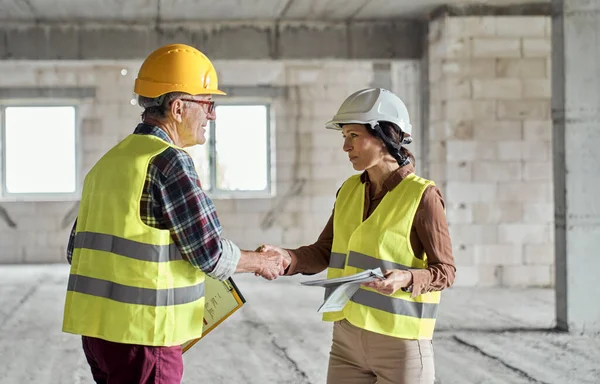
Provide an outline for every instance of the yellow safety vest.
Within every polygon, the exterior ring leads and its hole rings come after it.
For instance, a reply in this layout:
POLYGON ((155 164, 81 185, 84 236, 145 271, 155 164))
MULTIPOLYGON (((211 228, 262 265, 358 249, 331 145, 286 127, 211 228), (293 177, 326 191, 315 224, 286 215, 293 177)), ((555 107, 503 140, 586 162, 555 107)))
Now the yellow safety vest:
POLYGON ((149 163, 153 157, 172 146, 155 136, 132 134, 106 153, 86 176, 77 222, 75 242, 64 311, 63 331, 121 343, 154 346, 176 346, 202 335, 204 312, 204 286, 205 274, 184 260, 171 238, 169 231, 153 228, 143 223, 140 216, 140 202, 149 163))
MULTIPOLYGON (((434 182, 410 174, 397 186, 386 194, 374 212, 363 222, 365 188, 358 175, 351 176, 342 186, 335 203, 334 224, 334 236, 327 278, 335 278, 355 274, 365 270, 379 267, 383 269, 423 269, 427 267, 427 257, 420 259, 415 257, 410 241, 412 223, 423 193, 434 182)), ((412 298, 410 293, 399 290, 392 295, 381 294, 370 288, 361 287, 352 297, 341 312, 324 313, 323 321, 335 321, 346 319, 353 325, 366 330, 394 337, 409 339, 432 339, 440 298, 440 292, 431 292, 412 298)), ((326 296, 331 292, 327 289, 326 296)))

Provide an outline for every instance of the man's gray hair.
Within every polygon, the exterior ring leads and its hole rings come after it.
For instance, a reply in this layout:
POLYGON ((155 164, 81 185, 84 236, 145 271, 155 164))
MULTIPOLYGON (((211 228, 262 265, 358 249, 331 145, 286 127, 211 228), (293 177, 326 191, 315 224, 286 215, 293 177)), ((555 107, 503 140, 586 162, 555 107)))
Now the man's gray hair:
POLYGON ((156 98, 151 98, 143 96, 138 96, 138 104, 144 108, 144 111, 142 113, 142 119, 148 118, 147 117, 160 120, 166 117, 171 104, 174 100, 184 98, 190 96, 189 94, 181 92, 171 92, 160 96, 156 98))

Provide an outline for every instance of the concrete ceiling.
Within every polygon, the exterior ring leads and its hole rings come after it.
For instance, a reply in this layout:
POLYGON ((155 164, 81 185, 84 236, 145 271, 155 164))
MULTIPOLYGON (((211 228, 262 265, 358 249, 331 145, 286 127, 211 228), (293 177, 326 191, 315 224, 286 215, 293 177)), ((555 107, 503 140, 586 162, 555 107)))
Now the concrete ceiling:
MULTIPOLYGON (((0 0, 0 21, 28 21, 32 22, 49 21, 109 21, 122 22, 175 21, 208 20, 212 21, 231 20, 318 20, 383 19, 403 17, 412 18, 423 16, 435 8, 444 4, 458 5, 478 2, 472 0, 253 0, 0 0)), ((482 0, 477 3, 492 5, 506 5, 522 3, 545 2, 550 0, 482 0)))

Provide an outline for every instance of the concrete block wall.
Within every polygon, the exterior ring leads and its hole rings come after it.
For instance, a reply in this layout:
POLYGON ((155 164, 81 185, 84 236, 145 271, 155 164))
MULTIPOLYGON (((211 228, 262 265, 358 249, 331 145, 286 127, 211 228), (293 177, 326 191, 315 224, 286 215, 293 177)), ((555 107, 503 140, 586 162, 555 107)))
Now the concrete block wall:
POLYGON ((553 214, 550 98, 550 18, 542 16, 487 16, 483 17, 442 17, 431 22, 429 33, 429 59, 430 113, 428 158, 431 178, 442 186, 447 202, 448 218, 458 269, 456 285, 505 286, 525 285, 534 286, 552 286, 554 278, 553 214))
MULTIPOLYGON (((95 98, 76 101, 78 105, 78 121, 80 132, 78 139, 79 151, 82 156, 80 165, 82 177, 100 157, 107 150, 128 134, 139 118, 139 110, 130 103, 132 97, 131 72, 122 71, 133 67, 132 63, 88 62, 46 62, 0 61, 0 87, 6 88, 81 87, 94 87, 96 91, 95 98)), ((0 202, 1 209, 5 214, 0 216, 0 263, 52 263, 65 261, 65 251, 78 201, 74 199, 69 201, 46 201, 0 202)), ((27 105, 26 99, 8 101, 27 105)), ((44 161, 35 157, 35 153, 31 153, 33 161, 44 161)), ((44 116, 39 116, 40 125, 44 123, 44 116)))
MULTIPOLYGON (((249 61, 215 61, 222 86, 274 86, 287 88, 287 97, 273 100, 274 116, 274 175, 276 194, 273 198, 249 199, 213 199, 224 229, 224 235, 249 250, 264 242, 294 247, 315 241, 331 213, 336 192, 345 178, 354 172, 342 148, 342 138, 339 132, 324 129, 324 123, 331 118, 343 100, 355 90, 372 85, 374 69, 372 61, 337 61, 309 60, 249 61)), ((78 117, 81 129, 79 143, 82 154, 82 177, 107 150, 131 132, 139 121, 141 109, 133 103, 133 83, 141 61, 81 61, 0 61, 0 87, 95 87, 95 98, 81 101, 78 117)), ((64 262, 67 242, 77 204, 76 200, 61 202, 0 202, 0 263, 33 263, 64 262), (8 225, 12 221, 16 227, 8 225)), ((388 66, 390 70, 390 87, 406 100, 410 111, 416 117, 414 131, 419 132, 418 119, 419 112, 418 61, 391 61, 388 66)))

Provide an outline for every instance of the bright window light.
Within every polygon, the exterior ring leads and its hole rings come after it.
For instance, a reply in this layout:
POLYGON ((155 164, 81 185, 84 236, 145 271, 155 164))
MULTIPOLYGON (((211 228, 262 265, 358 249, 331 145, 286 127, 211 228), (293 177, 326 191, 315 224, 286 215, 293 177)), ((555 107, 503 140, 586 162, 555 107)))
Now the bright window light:
POLYGON ((217 195, 230 196, 231 192, 238 195, 270 192, 269 121, 270 117, 269 106, 264 104, 244 105, 230 104, 216 106, 216 120, 211 122, 207 128, 205 144, 192 147, 186 149, 192 157, 204 190, 217 195))
POLYGON ((262 191, 268 188, 268 112, 267 105, 223 105, 216 107, 215 135, 216 171, 216 186, 218 190, 229 191, 262 191))
POLYGON ((5 187, 6 192, 10 194, 71 194, 76 192, 77 186, 76 147, 76 131, 75 110, 74 106, 30 106, 28 107, 5 107, 5 115, 3 153, 4 153, 5 187))
POLYGON ((193 159, 196 170, 201 181, 202 187, 203 190, 207 191, 211 190, 210 165, 210 129, 207 127, 205 137, 206 137, 206 141, 204 145, 198 145, 191 147, 186 148, 187 152, 190 154, 193 159))

